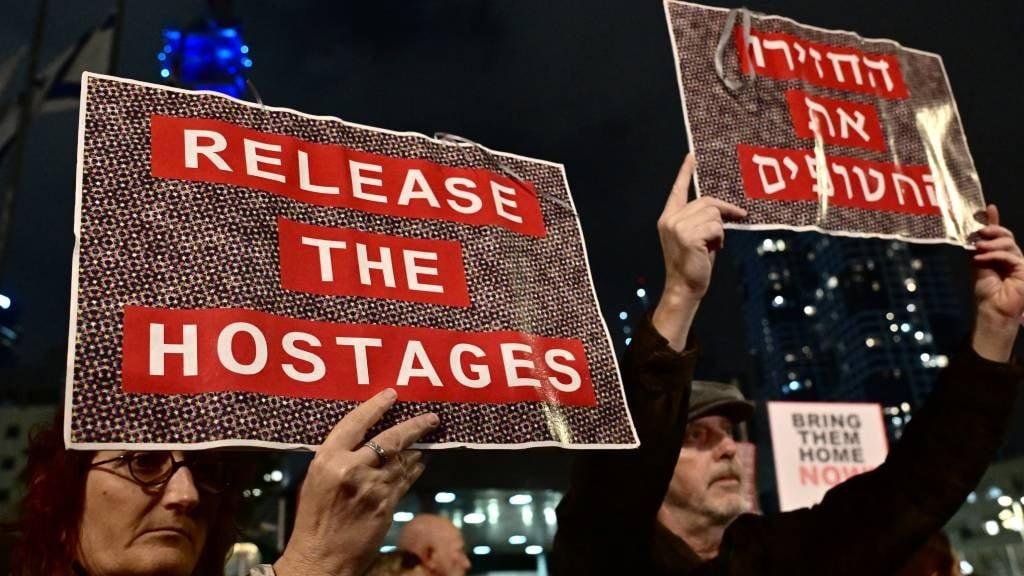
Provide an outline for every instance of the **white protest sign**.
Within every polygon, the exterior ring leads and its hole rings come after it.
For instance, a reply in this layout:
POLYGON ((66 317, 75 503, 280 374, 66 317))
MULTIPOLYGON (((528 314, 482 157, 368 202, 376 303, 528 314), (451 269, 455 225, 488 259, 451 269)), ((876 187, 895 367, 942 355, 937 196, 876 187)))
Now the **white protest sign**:
POLYGON ((775 402, 768 402, 767 406, 771 432, 780 510, 785 511, 812 506, 820 501, 829 489, 851 477, 874 469, 884 461, 888 451, 888 444, 881 405, 870 403, 775 402))

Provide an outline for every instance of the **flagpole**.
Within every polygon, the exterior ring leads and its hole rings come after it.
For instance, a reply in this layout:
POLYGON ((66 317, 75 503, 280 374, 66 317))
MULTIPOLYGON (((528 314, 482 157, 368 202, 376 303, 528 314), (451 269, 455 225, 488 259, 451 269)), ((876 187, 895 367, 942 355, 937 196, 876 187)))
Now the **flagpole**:
POLYGON ((8 259, 8 242, 13 216, 16 192, 20 185, 24 151, 28 129, 32 114, 32 106, 35 94, 35 80, 49 0, 39 0, 39 4, 26 77, 26 83, 19 97, 20 104, 18 122, 12 153, 11 165, 7 180, 0 194, 0 283, 6 276, 6 266, 8 259))

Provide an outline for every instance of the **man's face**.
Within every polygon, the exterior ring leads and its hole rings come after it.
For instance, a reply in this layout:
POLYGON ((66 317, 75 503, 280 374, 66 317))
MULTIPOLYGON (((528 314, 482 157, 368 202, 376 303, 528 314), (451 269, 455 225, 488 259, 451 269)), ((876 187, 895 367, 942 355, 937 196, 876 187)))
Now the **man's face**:
POLYGON ((706 416, 688 423, 683 444, 666 497, 667 503, 706 518, 717 524, 728 524, 740 515, 749 511, 750 503, 741 461, 738 457, 732 421, 722 416, 706 416))
POLYGON ((435 540, 435 545, 432 549, 429 560, 425 563, 431 573, 441 576, 464 576, 468 571, 471 565, 465 550, 464 538, 459 530, 450 525, 443 528, 444 535, 439 535, 435 540))

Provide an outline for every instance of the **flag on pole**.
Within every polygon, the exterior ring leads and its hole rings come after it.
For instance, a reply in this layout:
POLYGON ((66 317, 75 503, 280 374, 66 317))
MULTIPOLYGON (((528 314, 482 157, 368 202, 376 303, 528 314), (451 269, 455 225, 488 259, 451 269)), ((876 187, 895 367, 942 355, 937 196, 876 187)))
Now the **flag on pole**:
POLYGON ((110 14, 100 25, 83 35, 76 44, 68 48, 49 64, 36 83, 42 88, 36 95, 42 102, 42 109, 34 109, 43 113, 67 110, 77 108, 81 90, 81 75, 86 71, 104 74, 110 71, 110 57, 113 47, 117 16, 116 12, 110 14))
POLYGON ((24 57, 27 51, 27 46, 23 45, 9 58, 0 65, 0 95, 5 93, 10 81, 24 57))
MULTIPOLYGON (((41 74, 37 75, 31 89, 29 120, 39 113, 57 112, 74 109, 78 106, 81 84, 81 76, 84 71, 107 73, 110 67, 110 56, 113 49, 114 35, 118 14, 114 12, 107 16, 102 23, 85 33, 75 44, 68 47, 49 63, 41 74)), ((16 139, 23 100, 0 107, 0 162, 12 147, 16 139)), ((0 94, 16 69, 24 53, 24 48, 0 65, 0 94)))

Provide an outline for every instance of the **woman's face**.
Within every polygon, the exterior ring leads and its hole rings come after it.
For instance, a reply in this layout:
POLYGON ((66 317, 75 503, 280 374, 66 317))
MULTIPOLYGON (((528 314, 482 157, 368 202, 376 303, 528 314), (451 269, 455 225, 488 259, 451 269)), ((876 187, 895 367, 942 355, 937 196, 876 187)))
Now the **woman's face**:
MULTIPOLYGON (((127 460, 116 460, 91 468, 87 473, 82 517, 80 525, 78 561, 90 576, 152 575, 169 576, 188 576, 193 572, 204 548, 211 522, 219 505, 219 497, 199 490, 188 467, 179 467, 165 484, 152 487, 142 486, 132 478, 127 460)), ((95 464, 124 453, 117 451, 100 451, 92 458, 95 464)), ((173 452, 175 460, 182 460, 181 452, 173 452)))

